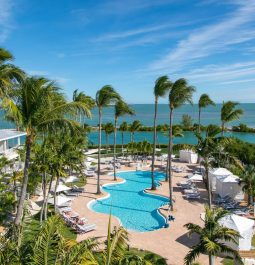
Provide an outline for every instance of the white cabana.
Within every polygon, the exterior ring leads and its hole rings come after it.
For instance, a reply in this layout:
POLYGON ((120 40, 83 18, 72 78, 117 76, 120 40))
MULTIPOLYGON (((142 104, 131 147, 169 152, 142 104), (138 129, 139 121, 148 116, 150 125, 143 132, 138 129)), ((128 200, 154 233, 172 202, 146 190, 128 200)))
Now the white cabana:
POLYGON ((231 198, 236 199, 238 198, 238 200, 243 199, 244 195, 242 191, 242 188, 240 184, 239 186, 240 178, 234 175, 230 175, 228 176, 217 176, 216 179, 216 188, 215 192, 221 197, 223 197, 227 195, 229 195, 231 198))
POLYGON ((191 164, 196 164, 198 161, 198 157, 197 153, 196 153, 191 150, 180 150, 180 160, 181 162, 185 162, 191 164))
POLYGON ((70 183, 75 182, 79 180, 76 176, 69 176, 69 177, 65 179, 65 183, 70 183))
MULTIPOLYGON (((66 203, 71 201, 73 199, 66 197, 62 196, 58 195, 60 196, 56 196, 56 205, 59 206, 60 206, 66 203)), ((49 199, 48 202, 50 204, 54 205, 54 199, 53 197, 49 199)))
POLYGON ((233 214, 229 214, 231 215, 227 215, 219 220, 219 223, 223 226, 236 231, 240 233, 241 237, 238 240, 238 245, 234 243, 230 242, 225 242, 225 244, 237 250, 245 250, 247 251, 251 249, 251 245, 253 234, 254 221, 250 219, 233 214))
POLYGON ((216 190, 216 178, 219 177, 225 177, 233 174, 231 173, 233 172, 231 172, 225 168, 214 168, 210 170, 209 171, 209 179, 211 186, 211 190, 214 191, 216 190))
POLYGON ((189 180, 193 182, 194 180, 194 182, 199 181, 203 181, 203 176, 199 174, 193 174, 195 175, 191 175, 187 178, 189 178, 189 180))

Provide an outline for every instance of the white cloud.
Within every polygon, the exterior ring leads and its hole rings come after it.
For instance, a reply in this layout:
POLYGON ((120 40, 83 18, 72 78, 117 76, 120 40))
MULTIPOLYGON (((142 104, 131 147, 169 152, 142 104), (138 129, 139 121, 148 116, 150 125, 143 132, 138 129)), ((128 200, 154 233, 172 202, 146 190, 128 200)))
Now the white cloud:
POLYGON ((2 43, 6 40, 10 33, 12 28, 12 24, 11 20, 12 16, 12 10, 14 5, 13 1, 9 0, 0 0, 0 43, 2 43))
POLYGON ((254 30, 250 24, 255 21, 255 0, 247 0, 242 2, 234 1, 235 4, 239 4, 238 9, 234 12, 228 15, 226 19, 210 25, 192 31, 188 37, 179 41, 176 48, 161 59, 152 63, 149 67, 148 71, 163 70, 168 70, 172 72, 176 71, 191 63, 195 62, 214 54, 223 52, 229 49, 234 45, 246 42, 255 38, 254 30))

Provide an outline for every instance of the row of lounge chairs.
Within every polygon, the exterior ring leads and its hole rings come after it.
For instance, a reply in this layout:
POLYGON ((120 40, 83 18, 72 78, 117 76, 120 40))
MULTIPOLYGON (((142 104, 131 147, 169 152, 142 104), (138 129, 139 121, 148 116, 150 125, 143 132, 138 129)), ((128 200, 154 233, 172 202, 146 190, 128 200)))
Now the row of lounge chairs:
POLYGON ((252 210, 247 207, 241 206, 240 203, 234 200, 228 195, 225 196, 221 198, 222 197, 220 197, 214 200, 213 202, 220 207, 221 207, 235 214, 243 216, 249 215, 251 211, 252 210))
POLYGON ((71 208, 65 208, 60 210, 60 213, 64 220, 67 225, 68 225, 78 233, 86 233, 92 231, 96 229, 96 225, 94 224, 89 224, 87 219, 83 217, 84 218, 80 218, 78 213, 74 212, 71 208))
POLYGON ((188 180, 186 181, 182 181, 178 183, 177 182, 177 186, 179 186, 182 190, 184 194, 184 196, 183 197, 187 199, 200 199, 200 193, 198 189, 197 188, 194 183, 191 182, 193 181, 188 180))

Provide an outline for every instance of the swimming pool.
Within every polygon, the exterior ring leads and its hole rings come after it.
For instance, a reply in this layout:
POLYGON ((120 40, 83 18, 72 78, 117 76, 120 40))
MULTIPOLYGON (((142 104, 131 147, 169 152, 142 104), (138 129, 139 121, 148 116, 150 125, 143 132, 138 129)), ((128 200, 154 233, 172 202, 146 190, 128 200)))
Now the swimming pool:
MULTIPOLYGON (((103 190, 110 194, 105 198, 99 199, 91 203, 89 208, 97 212, 109 214, 111 210, 111 214, 118 218, 123 226, 128 229, 143 232, 155 230, 163 227, 165 223, 165 218, 158 212, 158 208, 169 201, 166 197, 145 193, 143 190, 151 186, 151 171, 128 171, 116 174, 125 181, 122 183, 104 185, 103 190)), ((155 172, 155 180, 158 184, 158 181, 164 179, 164 174, 159 172, 155 172)))

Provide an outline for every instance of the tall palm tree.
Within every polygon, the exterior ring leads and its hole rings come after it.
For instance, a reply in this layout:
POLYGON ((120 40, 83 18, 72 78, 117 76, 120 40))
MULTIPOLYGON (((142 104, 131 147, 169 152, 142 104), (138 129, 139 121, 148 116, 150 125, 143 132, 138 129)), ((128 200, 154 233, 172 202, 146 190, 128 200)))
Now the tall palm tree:
POLYGON ((124 146, 123 148, 124 144, 124 132, 127 132, 128 130, 128 126, 127 122, 122 122, 124 123, 120 124, 119 129, 121 131, 122 139, 122 156, 124 156, 124 146))
MULTIPOLYGON (((181 127, 177 125, 175 126, 173 126, 172 129, 172 133, 173 141, 175 137, 184 137, 183 131, 181 127)), ((167 159, 167 163, 165 175, 165 181, 168 181, 168 161, 167 159)), ((169 133, 168 131, 164 131, 163 134, 164 135, 168 137, 169 137, 169 133)))
POLYGON ((202 94, 199 99, 198 106, 199 110, 198 121, 198 131, 200 134, 201 118, 201 114, 202 108, 205 108, 210 105, 216 106, 215 105, 214 101, 212 101, 208 94, 202 94))
POLYGON ((75 102, 67 103, 59 88, 54 83, 44 78, 36 77, 28 77, 13 91, 12 95, 8 96, 3 99, 3 107, 6 111, 8 116, 12 118, 18 126, 26 131, 26 139, 25 144, 26 150, 26 154, 24 170, 24 175, 18 207, 17 213, 14 224, 19 225, 22 217, 28 182, 28 171, 30 163, 31 148, 35 141, 38 133, 43 132, 53 132, 58 128, 70 130, 78 130, 78 125, 72 118, 72 114, 78 110, 83 112, 88 116, 90 116, 90 111, 85 105, 79 102, 75 102), (70 118, 68 119, 66 113, 70 118))
POLYGON ((2 98, 9 92, 12 87, 17 81, 19 82, 23 80, 25 76, 25 74, 21 69, 17 67, 12 64, 8 63, 8 61, 12 61, 14 59, 12 54, 7 50, 2 48, 0 48, 0 97, 2 98))
POLYGON ((197 137, 198 141, 197 147, 196 147, 198 155, 203 159, 201 163, 204 166, 205 170, 205 178, 206 186, 208 194, 208 200, 209 208, 211 208, 212 204, 212 197, 211 182, 209 179, 209 169, 213 166, 215 153, 217 149, 229 140, 221 137, 217 137, 220 132, 220 128, 218 126, 214 125, 209 125, 206 130, 206 133, 204 138, 201 134, 202 133, 195 133, 196 137, 197 137))
POLYGON ((254 165, 246 165, 241 175, 240 176, 243 191, 246 192, 247 192, 248 198, 248 203, 249 205, 253 205, 255 193, 255 169, 254 165))
POLYGON ((154 114, 154 122, 153 143, 152 162, 151 179, 152 177, 151 189, 154 190, 156 189, 156 186, 154 182, 154 171, 155 157, 157 132, 156 123, 157 117, 158 101, 160 97, 162 97, 166 96, 167 92, 168 92, 172 85, 171 81, 169 80, 167 76, 161 76, 156 80, 153 93, 154 93, 155 102, 154 107, 155 107, 154 114))
POLYGON ((172 186, 171 165, 171 160, 173 145, 173 129, 172 131, 173 123, 173 115, 174 109, 175 109, 181 106, 186 103, 192 103, 192 96, 195 89, 193 86, 189 86, 187 81, 183 78, 181 78, 174 82, 170 91, 169 96, 170 120, 169 135, 168 156, 168 173, 169 189, 170 209, 173 210, 172 191, 172 186))
POLYGON ((96 93, 96 104, 98 108, 99 116, 99 123, 98 142, 98 158, 97 187, 97 194, 99 194, 101 193, 100 186, 100 173, 101 173, 100 169, 101 149, 101 133, 102 127, 101 129, 102 121, 102 112, 103 108, 115 103, 121 99, 120 95, 109 85, 107 85, 103 87, 96 93))
POLYGON ((223 102, 221 110, 221 115, 222 131, 222 135, 224 135, 224 132, 226 123, 232 122, 233 121, 239 119, 242 114, 243 114, 243 110, 239 108, 240 109, 236 109, 236 107, 239 103, 231 101, 226 101, 228 102, 223 102))
POLYGON ((114 134, 114 127, 113 123, 109 122, 105 124, 104 123, 103 130, 105 131, 106 141, 106 146, 107 152, 108 154, 109 142, 109 137, 113 132, 114 134))
POLYGON ((229 212, 221 208, 210 209, 209 207, 205 206, 205 219, 204 226, 202 227, 196 224, 190 223, 186 224, 185 226, 188 230, 189 235, 198 234, 199 238, 199 243, 192 247, 188 254, 185 256, 184 261, 185 265, 191 265, 201 253, 209 256, 209 264, 212 265, 214 264, 214 257, 221 254, 225 254, 233 257, 237 261, 241 261, 241 257, 240 257, 238 252, 232 248, 226 245, 224 242, 230 242, 236 244, 238 239, 240 236, 238 232, 234 230, 221 226, 219 222, 221 218, 225 217, 229 212))
POLYGON ((114 180, 117 180, 116 175, 116 164, 115 166, 116 160, 116 142, 117 128, 117 124, 118 118, 123 116, 126 115, 134 115, 135 113, 134 111, 126 102, 122 101, 118 101, 115 105, 114 123, 114 180))
POLYGON ((142 125, 140 121, 138 120, 134 120, 132 124, 130 124, 129 130, 131 134, 131 142, 134 142, 134 135, 135 131, 138 131, 142 125))
MULTIPOLYGON (((95 102, 93 98, 89 96, 88 96, 83 92, 78 92, 78 89, 76 89, 75 91, 74 89, 73 96, 73 101, 76 102, 80 102, 85 104, 90 110, 94 108, 95 106, 95 102)), ((82 114, 80 111, 79 116, 79 121, 81 124, 82 120, 82 114)))

